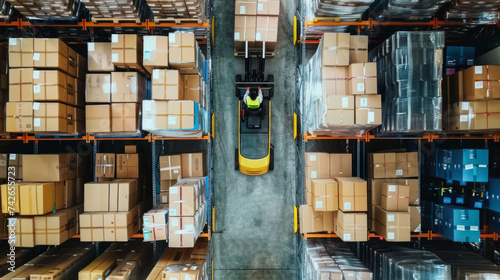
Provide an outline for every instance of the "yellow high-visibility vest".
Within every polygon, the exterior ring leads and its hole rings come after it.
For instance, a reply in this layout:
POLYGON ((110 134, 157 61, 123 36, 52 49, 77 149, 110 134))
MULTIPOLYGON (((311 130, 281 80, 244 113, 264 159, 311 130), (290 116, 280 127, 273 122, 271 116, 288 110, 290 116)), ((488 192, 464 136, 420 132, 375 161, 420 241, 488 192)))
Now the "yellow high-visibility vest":
POLYGON ((258 99, 258 98, 254 100, 253 100, 249 97, 247 97, 247 107, 250 109, 258 109, 260 105, 260 103, 258 99))

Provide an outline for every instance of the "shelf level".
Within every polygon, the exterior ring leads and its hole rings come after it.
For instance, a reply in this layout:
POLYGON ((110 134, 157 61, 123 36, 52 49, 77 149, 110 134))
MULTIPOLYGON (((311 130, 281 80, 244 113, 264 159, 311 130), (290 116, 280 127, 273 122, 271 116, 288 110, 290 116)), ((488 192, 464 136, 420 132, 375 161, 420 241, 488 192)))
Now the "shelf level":
MULTIPOLYGON (((435 233, 431 231, 427 231, 429 232, 415 233, 411 234, 411 238, 422 238, 426 239, 431 240, 434 238, 443 238, 443 236, 439 234, 435 233)), ((301 234, 302 238, 307 241, 307 238, 336 238, 340 237, 336 234, 330 233, 313 233, 309 234, 301 234)), ((484 233, 480 234, 480 238, 483 239, 492 239, 493 241, 497 241, 500 239, 499 234, 494 232, 495 233, 484 233)), ((374 233, 369 233, 368 235, 368 239, 372 239, 373 238, 383 240, 383 237, 374 233)))

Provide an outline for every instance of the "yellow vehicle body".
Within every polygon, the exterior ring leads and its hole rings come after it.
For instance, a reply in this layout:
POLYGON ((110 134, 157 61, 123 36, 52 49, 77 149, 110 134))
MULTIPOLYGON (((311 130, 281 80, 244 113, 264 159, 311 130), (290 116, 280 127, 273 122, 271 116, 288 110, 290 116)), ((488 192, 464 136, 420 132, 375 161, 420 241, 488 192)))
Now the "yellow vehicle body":
MULTIPOLYGON (((255 176, 266 174, 269 170, 271 150, 271 103, 269 100, 269 120, 268 147, 268 151, 267 156, 259 159, 248 159, 241 155, 241 110, 239 110, 238 119, 238 152, 239 168, 242 173, 246 175, 255 176)), ((238 108, 241 108, 241 101, 239 101, 238 108)))

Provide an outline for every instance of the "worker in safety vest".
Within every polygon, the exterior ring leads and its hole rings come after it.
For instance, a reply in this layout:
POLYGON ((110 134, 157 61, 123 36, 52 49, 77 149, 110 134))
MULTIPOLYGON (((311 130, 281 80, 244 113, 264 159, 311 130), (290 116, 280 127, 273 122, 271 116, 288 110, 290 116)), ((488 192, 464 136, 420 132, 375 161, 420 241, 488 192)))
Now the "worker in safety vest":
POLYGON ((246 92, 243 99, 247 107, 252 110, 258 110, 263 100, 262 88, 259 88, 258 95, 255 90, 250 91, 250 88, 247 88, 246 92))

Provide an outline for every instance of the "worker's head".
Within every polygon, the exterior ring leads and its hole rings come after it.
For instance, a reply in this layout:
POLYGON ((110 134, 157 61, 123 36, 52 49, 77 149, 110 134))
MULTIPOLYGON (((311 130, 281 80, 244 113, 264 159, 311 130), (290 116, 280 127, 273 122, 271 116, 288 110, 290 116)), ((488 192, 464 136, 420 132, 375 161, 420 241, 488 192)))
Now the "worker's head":
POLYGON ((253 101, 254 100, 256 99, 258 95, 257 96, 257 91, 253 89, 253 90, 250 91, 250 97, 253 101))

